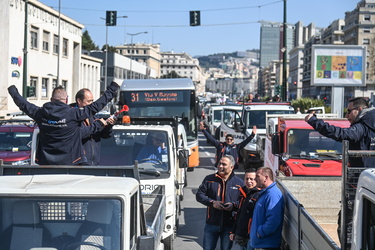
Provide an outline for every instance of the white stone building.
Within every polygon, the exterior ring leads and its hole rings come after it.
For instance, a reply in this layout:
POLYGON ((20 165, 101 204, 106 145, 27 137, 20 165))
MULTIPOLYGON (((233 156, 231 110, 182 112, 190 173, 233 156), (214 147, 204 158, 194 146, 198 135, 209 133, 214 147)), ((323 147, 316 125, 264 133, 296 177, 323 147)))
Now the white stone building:
POLYGON ((0 42, 0 118, 9 113, 19 110, 7 92, 7 88, 11 85, 15 85, 21 94, 26 94, 24 87, 35 87, 35 93, 27 99, 39 107, 50 99, 53 88, 59 84, 66 88, 72 102, 77 91, 84 87, 91 89, 95 97, 99 97, 100 73, 100 60, 87 56, 81 56, 81 40, 83 25, 36 0, 27 0, 27 16, 25 9, 25 1, 19 0, 3 0, 0 6, 0 28, 2 35, 0 42), (25 27, 27 36, 25 41, 25 27))

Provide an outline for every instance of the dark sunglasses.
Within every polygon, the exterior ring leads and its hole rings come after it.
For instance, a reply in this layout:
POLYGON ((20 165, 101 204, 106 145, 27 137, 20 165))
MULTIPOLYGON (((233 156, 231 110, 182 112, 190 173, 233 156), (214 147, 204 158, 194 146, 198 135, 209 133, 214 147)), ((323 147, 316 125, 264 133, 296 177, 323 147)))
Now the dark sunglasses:
POLYGON ((348 116, 353 110, 358 110, 359 107, 355 107, 357 108, 347 109, 347 112, 346 112, 348 116))
POLYGON ((226 138, 226 140, 232 141, 234 139, 232 138, 226 138))

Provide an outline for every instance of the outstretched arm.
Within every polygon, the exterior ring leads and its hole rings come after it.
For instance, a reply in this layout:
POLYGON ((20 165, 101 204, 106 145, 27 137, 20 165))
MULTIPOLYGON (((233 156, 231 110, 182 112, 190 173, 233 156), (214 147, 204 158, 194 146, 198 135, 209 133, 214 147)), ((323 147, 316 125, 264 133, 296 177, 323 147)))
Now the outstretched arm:
POLYGON ((29 116, 34 119, 35 119, 35 115, 36 113, 40 108, 37 106, 29 102, 19 94, 18 89, 14 86, 16 85, 11 85, 8 89, 8 91, 10 95, 14 101, 17 106, 18 106, 20 110, 24 112, 29 116))

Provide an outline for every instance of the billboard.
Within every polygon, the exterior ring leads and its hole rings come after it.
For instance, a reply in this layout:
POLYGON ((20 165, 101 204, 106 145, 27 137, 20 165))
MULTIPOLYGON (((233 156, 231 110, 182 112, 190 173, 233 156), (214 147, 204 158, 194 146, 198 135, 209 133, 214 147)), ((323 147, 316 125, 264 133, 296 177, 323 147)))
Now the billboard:
POLYGON ((366 86, 366 46, 350 45, 313 45, 312 48, 311 81, 311 86, 366 86))

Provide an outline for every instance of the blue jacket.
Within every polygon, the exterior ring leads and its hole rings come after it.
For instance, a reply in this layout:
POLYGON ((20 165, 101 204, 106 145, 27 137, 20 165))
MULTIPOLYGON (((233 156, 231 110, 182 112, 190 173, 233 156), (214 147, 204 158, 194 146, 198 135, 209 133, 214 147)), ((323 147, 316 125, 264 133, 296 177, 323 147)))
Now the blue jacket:
POLYGON ((196 194, 196 200, 207 207, 206 216, 206 223, 208 224, 232 228, 234 220, 231 211, 220 210, 213 208, 213 201, 220 201, 224 203, 228 203, 229 202, 233 203, 234 210, 238 208, 238 204, 240 192, 239 190, 244 184, 243 180, 237 176, 232 172, 229 178, 225 181, 217 174, 212 174, 205 177, 196 194))
POLYGON ((215 139, 206 129, 201 130, 209 142, 214 145, 216 149, 215 164, 216 169, 218 167, 217 166, 222 156, 225 155, 226 150, 229 150, 229 154, 233 156, 235 160, 235 169, 239 168, 238 167, 239 158, 241 149, 243 148, 254 138, 255 134, 252 133, 252 134, 239 144, 234 144, 230 145, 225 142, 219 142, 221 141, 215 139))
POLYGON ((277 186, 275 181, 269 186, 265 189, 260 191, 258 199, 255 206, 252 222, 250 236, 250 245, 255 248, 277 248, 281 246, 282 231, 284 212, 284 200, 281 192, 277 186))
MULTIPOLYGON (((343 128, 332 125, 329 124, 320 119, 318 119, 314 116, 311 117, 308 122, 313 128, 321 134, 329 138, 339 141, 348 140, 349 142, 349 150, 375 150, 375 108, 369 108, 367 109, 363 109, 357 117, 353 124, 348 128, 343 128)), ((365 167, 369 168, 375 166, 375 157, 364 157, 362 158, 349 158, 349 160, 351 167, 365 167)))
POLYGON ((96 101, 89 105, 79 109, 71 108, 68 104, 58 101, 47 102, 41 108, 29 102, 21 96, 15 86, 9 86, 8 91, 17 106, 29 116, 36 121, 40 130, 38 147, 36 153, 36 162, 41 165, 74 165, 81 164, 86 162, 82 145, 81 126, 82 121, 94 115, 98 112, 114 97, 119 85, 113 81, 102 96, 96 101))

